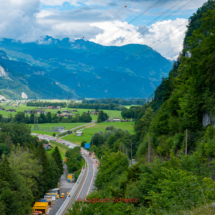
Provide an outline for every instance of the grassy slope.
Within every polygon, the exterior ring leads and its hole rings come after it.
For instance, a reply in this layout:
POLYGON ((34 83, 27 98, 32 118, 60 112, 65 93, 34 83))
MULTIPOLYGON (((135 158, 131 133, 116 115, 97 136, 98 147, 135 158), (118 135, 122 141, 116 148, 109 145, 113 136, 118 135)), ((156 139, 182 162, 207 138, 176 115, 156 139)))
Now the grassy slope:
POLYGON ((100 123, 90 128, 87 128, 83 130, 83 136, 79 137, 78 137, 73 134, 71 134, 67 136, 62 138, 62 139, 81 145, 79 144, 83 141, 90 142, 91 138, 95 132, 100 131, 100 130, 104 132, 106 131, 106 127, 113 125, 116 128, 121 128, 123 130, 127 130, 131 133, 134 133, 134 129, 132 124, 135 122, 102 122, 104 123, 100 123))
POLYGON ((52 150, 48 150, 47 153, 50 154, 54 151, 54 150, 57 145, 60 151, 61 156, 64 161, 65 157, 65 154, 68 149, 68 147, 64 145, 54 141, 50 141, 51 146, 52 144, 53 149, 52 150))

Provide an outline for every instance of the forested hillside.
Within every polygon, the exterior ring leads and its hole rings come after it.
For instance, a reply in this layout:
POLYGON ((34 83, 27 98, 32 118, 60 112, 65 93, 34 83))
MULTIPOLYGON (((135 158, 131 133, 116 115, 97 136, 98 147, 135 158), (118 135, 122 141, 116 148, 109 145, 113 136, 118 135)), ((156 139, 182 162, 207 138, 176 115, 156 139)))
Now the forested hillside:
POLYGON ((122 112, 122 116, 131 115, 135 118, 135 135, 131 135, 117 131, 105 134, 96 134, 91 140, 96 141, 99 135, 103 138, 93 149, 101 159, 101 163, 96 180, 96 187, 99 189, 86 198, 94 199, 96 203, 75 203, 72 214, 133 214, 137 215, 166 214, 215 214, 215 209, 208 207, 215 199, 215 165, 215 129, 212 124, 205 128, 202 125, 203 114, 207 112, 214 117, 215 90, 215 1, 207 1, 190 19, 184 42, 184 48, 169 75, 156 90, 154 100, 140 107, 133 107, 122 112), (129 166, 131 154, 122 148, 132 147, 135 157, 138 162, 134 165, 129 166), (185 154, 186 136, 186 128, 188 135, 187 142, 188 148, 187 155, 185 154), (108 199, 112 200, 105 203, 108 199))
POLYGON ((73 98, 124 98, 146 98, 153 94, 154 89, 159 85, 163 76, 167 77, 168 73, 172 66, 172 62, 151 48, 145 45, 135 44, 126 45, 121 47, 109 46, 103 46, 83 39, 71 41, 67 37, 61 40, 46 36, 43 40, 30 43, 24 43, 5 38, 0 41, 0 69, 4 74, 0 76, 0 82, 1 88, 4 94, 11 98, 21 98, 21 93, 25 92, 29 98, 42 98, 51 99, 56 98, 60 99, 68 98, 68 93, 73 98))
POLYGON ((19 124, 11 123, 0 123, 1 130, 0 135, 0 215, 17 215, 32 214, 32 207, 35 201, 44 196, 44 195, 49 189, 57 187, 58 181, 63 172, 63 165, 58 148, 56 147, 53 154, 48 154, 42 144, 48 142, 44 140, 40 142, 37 137, 31 137, 31 128, 23 123, 19 124))

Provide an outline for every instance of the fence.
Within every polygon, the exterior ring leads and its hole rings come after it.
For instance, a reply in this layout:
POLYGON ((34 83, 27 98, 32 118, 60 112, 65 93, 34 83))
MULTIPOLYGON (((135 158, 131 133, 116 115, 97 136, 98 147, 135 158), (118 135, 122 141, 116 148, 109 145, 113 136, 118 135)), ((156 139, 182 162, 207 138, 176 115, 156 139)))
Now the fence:
POLYGON ((81 183, 85 177, 84 177, 86 173, 86 165, 84 169, 83 167, 81 173, 79 176, 77 180, 77 181, 72 189, 64 202, 56 214, 57 215, 62 215, 66 214, 67 210, 70 208, 71 208, 73 201, 75 201, 76 196, 82 183, 81 183))

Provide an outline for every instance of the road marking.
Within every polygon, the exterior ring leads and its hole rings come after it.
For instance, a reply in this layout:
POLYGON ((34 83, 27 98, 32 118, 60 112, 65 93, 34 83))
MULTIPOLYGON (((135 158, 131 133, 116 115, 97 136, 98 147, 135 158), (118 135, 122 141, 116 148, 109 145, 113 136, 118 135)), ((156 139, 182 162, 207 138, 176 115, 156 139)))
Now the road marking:
POLYGON ((80 193, 82 190, 84 185, 87 178, 89 167, 89 165, 87 165, 87 174, 85 178, 84 183, 83 183, 81 188, 77 196, 79 197, 80 193))
POLYGON ((93 167, 93 174, 90 184, 89 188, 86 194, 86 197, 88 195, 90 188, 91 187, 94 176, 94 165, 92 163, 93 167))

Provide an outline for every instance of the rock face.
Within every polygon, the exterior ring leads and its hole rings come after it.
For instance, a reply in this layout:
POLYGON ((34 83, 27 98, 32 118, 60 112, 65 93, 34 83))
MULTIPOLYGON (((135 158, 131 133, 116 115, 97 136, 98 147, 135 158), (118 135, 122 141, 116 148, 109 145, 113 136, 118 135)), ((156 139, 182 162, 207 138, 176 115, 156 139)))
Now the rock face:
POLYGON ((203 127, 207 127, 209 125, 213 124, 215 128, 215 120, 213 118, 215 117, 213 117, 208 113, 207 112, 203 114, 203 116, 202 123, 203 127))
POLYGON ((28 97, 26 93, 22 92, 21 96, 23 97, 21 98, 27 99, 28 97))
POLYGON ((8 76, 3 67, 0 66, 0 77, 7 77, 8 76))

